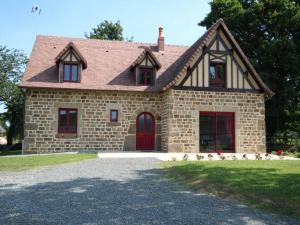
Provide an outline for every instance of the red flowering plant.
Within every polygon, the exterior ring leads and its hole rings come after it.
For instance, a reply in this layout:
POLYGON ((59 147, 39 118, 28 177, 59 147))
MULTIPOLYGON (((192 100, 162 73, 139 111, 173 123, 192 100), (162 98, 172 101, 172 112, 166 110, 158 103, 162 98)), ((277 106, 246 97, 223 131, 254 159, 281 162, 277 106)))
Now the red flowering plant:
POLYGON ((278 150, 277 149, 276 154, 279 156, 283 155, 283 150, 278 150))
POLYGON ((218 156, 219 154, 219 157, 222 153, 222 152, 218 150, 216 152, 218 156))
POLYGON ((278 150, 276 151, 277 157, 278 155, 280 159, 283 159, 284 157, 284 151, 282 150, 278 150))

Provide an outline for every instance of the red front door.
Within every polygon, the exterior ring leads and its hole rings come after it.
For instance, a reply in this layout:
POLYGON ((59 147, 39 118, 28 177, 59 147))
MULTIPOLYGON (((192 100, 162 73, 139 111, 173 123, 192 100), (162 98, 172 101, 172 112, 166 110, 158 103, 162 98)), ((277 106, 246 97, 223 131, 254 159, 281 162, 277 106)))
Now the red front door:
POLYGON ((144 150, 149 151, 154 150, 155 142, 155 123, 153 115, 147 112, 143 112, 138 115, 136 122, 136 149, 139 150, 144 150))

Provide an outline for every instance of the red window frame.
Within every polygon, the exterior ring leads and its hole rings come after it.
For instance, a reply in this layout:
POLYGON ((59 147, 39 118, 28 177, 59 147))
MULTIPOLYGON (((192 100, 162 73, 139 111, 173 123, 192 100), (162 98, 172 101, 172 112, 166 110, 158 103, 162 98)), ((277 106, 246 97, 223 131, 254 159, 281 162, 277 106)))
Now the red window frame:
POLYGON ((78 71, 79 67, 77 63, 64 63, 63 66, 63 81, 66 82, 77 82, 79 81, 79 77, 78 76, 79 72, 78 71), (74 66, 78 67, 77 68, 76 80, 72 80, 73 71, 72 68, 74 66), (67 66, 71 67, 69 69, 69 79, 66 79, 65 68, 67 66))
POLYGON ((145 85, 150 86, 148 85, 153 85, 154 73, 154 69, 151 67, 140 67, 139 70, 139 77, 138 84, 141 85, 145 85), (150 80, 149 83, 145 77, 144 78, 143 82, 141 82, 141 75, 143 71, 145 74, 145 76, 149 76, 150 78, 150 80))
POLYGON ((226 68, 225 63, 219 62, 210 62, 209 69, 209 86, 213 88, 225 88, 226 86, 226 68), (215 80, 211 80, 210 71, 210 67, 214 67, 215 71, 215 75, 216 79, 215 80), (223 80, 221 80, 219 79, 220 75, 218 73, 218 69, 216 68, 220 66, 222 66, 223 70, 223 74, 221 76, 223 80))
POLYGON ((114 109, 110 110, 110 122, 118 122, 118 110, 114 109), (116 119, 112 118, 112 113, 115 112, 116 112, 116 118, 114 118, 116 119))
POLYGON ((76 134, 77 132, 77 125, 78 115, 78 111, 77 109, 65 108, 59 108, 58 113, 58 133, 69 133, 76 134), (76 111, 75 129, 75 131, 71 131, 70 126, 70 111, 76 111), (61 119, 60 116, 60 112, 62 111, 66 111, 66 115, 67 121, 66 128, 64 129, 63 130, 60 126, 61 119))
MULTIPOLYGON (((233 112, 210 112, 206 111, 202 112, 201 110, 200 114, 200 118, 202 116, 209 116, 214 117, 214 118, 217 122, 217 117, 220 116, 231 116, 232 118, 231 129, 232 127, 232 143, 231 147, 232 153, 235 153, 235 113, 233 112)), ((215 126, 214 128, 215 132, 215 136, 214 138, 215 142, 217 139, 218 131, 218 124, 219 123, 215 122, 215 126)), ((215 143, 215 152, 223 152, 219 149, 217 149, 217 144, 215 143)), ((201 121, 201 119, 198 120, 201 121)))

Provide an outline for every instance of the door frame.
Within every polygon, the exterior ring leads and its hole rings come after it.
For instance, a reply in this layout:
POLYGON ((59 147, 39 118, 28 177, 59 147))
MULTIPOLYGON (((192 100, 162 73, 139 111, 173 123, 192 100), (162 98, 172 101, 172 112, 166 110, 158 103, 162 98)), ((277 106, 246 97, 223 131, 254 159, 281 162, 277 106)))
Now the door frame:
MULTIPOLYGON (((230 152, 225 151, 224 153, 235 153, 236 151, 236 142, 235 144, 236 139, 236 135, 235 126, 236 121, 235 116, 236 118, 235 112, 229 112, 211 111, 200 111, 199 114, 199 152, 206 153, 201 151, 201 139, 200 141, 201 133, 201 114, 204 115, 215 116, 216 119, 218 114, 219 115, 221 116, 224 115, 232 115, 232 127, 233 131, 232 144, 232 148, 230 152)), ((214 153, 215 152, 222 153, 222 150, 216 149, 216 147, 214 153)), ((217 131, 217 123, 215 123, 215 130, 217 131)), ((215 134, 217 137, 217 133, 216 131, 215 134)), ((214 145, 216 146, 216 144, 214 145)), ((216 141, 216 138, 215 139, 216 141)))
MULTIPOLYGON (((136 118, 136 150, 147 151, 154 151, 155 149, 155 118, 152 113, 148 112, 142 112, 138 114, 136 118), (139 131, 139 123, 138 123, 140 115, 145 115, 144 118, 146 118, 146 115, 149 115, 152 121, 151 120, 152 127, 151 125, 152 129, 150 133, 149 131, 148 137, 151 137, 152 139, 152 143, 154 143, 150 146, 141 147, 138 143, 140 141, 141 135, 139 131)), ((146 123, 146 119, 144 122, 144 128, 145 130, 146 123)))

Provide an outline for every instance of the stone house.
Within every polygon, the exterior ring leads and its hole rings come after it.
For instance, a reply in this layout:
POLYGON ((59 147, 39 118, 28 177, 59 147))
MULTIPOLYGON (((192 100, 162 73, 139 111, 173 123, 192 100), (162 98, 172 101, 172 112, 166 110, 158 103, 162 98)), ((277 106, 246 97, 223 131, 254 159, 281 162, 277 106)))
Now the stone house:
POLYGON ((20 86, 26 89, 26 99, 24 153, 37 153, 94 150, 121 151, 207 152, 236 152, 244 153, 265 152, 265 100, 272 97, 273 93, 264 83, 247 58, 221 18, 213 25, 191 47, 165 44, 163 29, 160 28, 157 44, 56 37, 52 36, 37 36, 25 73, 20 86))

